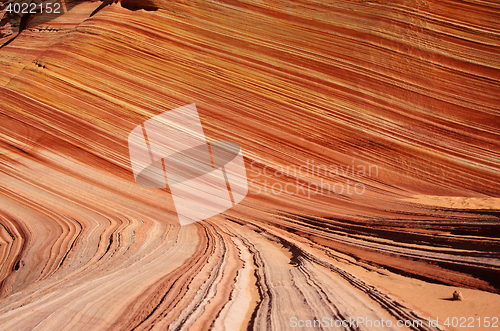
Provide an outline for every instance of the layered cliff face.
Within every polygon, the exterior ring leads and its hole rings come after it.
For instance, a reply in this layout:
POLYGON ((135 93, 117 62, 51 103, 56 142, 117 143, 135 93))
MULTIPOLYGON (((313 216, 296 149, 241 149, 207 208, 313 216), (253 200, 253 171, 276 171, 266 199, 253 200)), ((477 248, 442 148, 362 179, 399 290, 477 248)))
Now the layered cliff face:
MULTIPOLYGON (((494 2, 397 0, 393 1, 187 1, 61 2, 61 14, 9 15, 3 10, 0 56, 0 282, 0 330, 132 329, 189 330, 227 329, 286 330, 303 321, 323 318, 387 320, 395 327, 398 320, 439 319, 441 328, 446 317, 497 316, 500 303, 500 219, 500 6, 494 2), (135 184, 126 140, 131 130, 157 114, 195 102, 207 139, 237 142, 243 149, 249 186, 248 196, 232 209, 204 221, 180 227, 169 189, 146 189, 135 184), (458 286, 467 300, 459 303, 447 300, 458 286)), ((420 329, 437 329, 425 321, 420 329)), ((377 330, 363 323, 359 329, 377 330)))

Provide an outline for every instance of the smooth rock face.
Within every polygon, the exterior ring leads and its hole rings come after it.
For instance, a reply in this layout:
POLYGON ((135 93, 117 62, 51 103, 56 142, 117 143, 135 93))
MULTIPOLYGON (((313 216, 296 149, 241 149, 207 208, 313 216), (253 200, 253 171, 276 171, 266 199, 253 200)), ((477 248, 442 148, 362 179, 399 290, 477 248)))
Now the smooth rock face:
POLYGON ((346 328, 334 322, 363 317, 359 330, 394 330, 398 320, 424 320, 423 330, 439 329, 425 320, 458 316, 493 316, 500 305, 500 211, 498 206, 500 175, 500 9, 495 2, 438 0, 342 1, 189 1, 65 2, 65 13, 51 17, 33 15, 19 34, 19 19, 1 19, 0 62, 0 330, 295 330, 324 317, 334 330, 346 328), (169 189, 142 188, 134 182, 127 142, 131 130, 162 112, 195 102, 207 140, 234 141, 243 151, 249 190, 242 202, 221 214, 181 228, 169 189), (466 298, 451 314, 450 285, 458 287, 466 298), (383 320, 393 326, 369 326, 366 321, 383 320))

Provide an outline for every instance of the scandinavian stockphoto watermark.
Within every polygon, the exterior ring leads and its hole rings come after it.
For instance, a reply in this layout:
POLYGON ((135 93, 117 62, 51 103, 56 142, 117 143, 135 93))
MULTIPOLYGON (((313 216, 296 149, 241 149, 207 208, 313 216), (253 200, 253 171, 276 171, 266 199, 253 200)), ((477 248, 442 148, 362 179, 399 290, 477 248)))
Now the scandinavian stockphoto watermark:
POLYGON ((214 141, 208 142, 205 137, 195 104, 191 104, 159 114, 133 129, 128 138, 128 143, 131 163, 136 183, 141 186, 149 188, 166 188, 167 183, 172 195, 180 224, 185 225, 199 221, 218 214, 241 202, 248 192, 246 172, 242 152, 237 143, 225 141, 214 141))
POLYGON ((318 319, 300 319, 296 317, 291 317, 289 321, 290 327, 295 328, 297 327, 302 328, 341 328, 356 329, 361 327, 372 328, 393 328, 391 327, 404 328, 419 329, 425 327, 438 327, 439 325, 438 319, 431 319, 423 320, 419 319, 409 320, 408 319, 404 320, 400 319, 394 322, 389 319, 371 319, 367 317, 351 317, 348 319, 341 319, 329 317, 325 317, 318 319))
POLYGON ((135 180, 138 185, 149 188, 166 188, 168 183, 180 224, 184 225, 196 222, 218 214, 241 202, 249 192, 248 185, 253 187, 252 194, 266 193, 271 194, 302 194, 310 197, 317 194, 363 194, 366 186, 361 178, 378 177, 378 167, 374 165, 351 164, 347 165, 321 165, 309 160, 300 166, 274 166, 258 164, 254 161, 250 165, 250 181, 247 180, 247 173, 241 149, 235 142, 217 141, 208 142, 205 137, 196 107, 192 104, 161 113, 134 128, 129 135, 128 142, 131 164, 135 180), (274 178, 276 182, 268 183, 268 178, 274 178), (278 179, 287 176, 286 180, 278 179))
POLYGON ((405 328, 406 329, 439 329, 440 325, 448 327, 470 329, 477 328, 499 328, 499 317, 478 316, 468 317, 463 316, 459 317, 455 316, 446 318, 440 322, 438 317, 434 318, 420 319, 398 319, 394 320, 386 319, 374 319, 367 317, 350 317, 347 319, 342 319, 331 317, 326 317, 311 319, 301 319, 297 317, 290 317, 289 324, 291 328, 311 328, 315 329, 322 328, 334 328, 355 329, 363 327, 369 329, 405 328))
POLYGON ((356 195, 365 194, 366 188, 364 181, 368 178, 373 178, 378 177, 379 173, 378 166, 373 164, 356 164, 353 160, 351 164, 342 165, 334 164, 328 165, 322 164, 318 164, 313 160, 307 160, 304 164, 300 165, 275 166, 263 165, 255 161, 250 164, 249 179, 249 184, 252 188, 252 194, 258 194, 263 193, 277 195, 286 194, 307 196, 309 198, 314 195, 326 195, 330 194, 345 195, 356 195), (282 178, 287 180, 270 182, 269 178, 282 178))

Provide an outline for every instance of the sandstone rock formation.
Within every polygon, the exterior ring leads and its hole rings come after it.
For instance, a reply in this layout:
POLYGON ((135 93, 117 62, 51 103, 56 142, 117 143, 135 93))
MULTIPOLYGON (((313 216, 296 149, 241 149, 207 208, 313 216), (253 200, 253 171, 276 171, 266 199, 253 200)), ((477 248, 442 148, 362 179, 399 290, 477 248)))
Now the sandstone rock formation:
POLYGON ((335 321, 364 318, 361 330, 396 329, 397 320, 424 320, 421 330, 440 329, 427 323, 427 318, 462 316, 494 316, 500 303, 500 211, 496 205, 500 190, 500 6, 492 1, 422 0, 358 1, 203 0, 149 1, 116 2, 64 1, 65 10, 58 16, 32 15, 19 34, 20 18, 6 18, 6 6, 2 7, 0 60, 0 330, 289 330, 293 321, 312 321, 326 317, 335 321), (159 113, 195 102, 208 140, 234 141, 244 150, 250 191, 242 202, 223 214, 180 228, 169 189, 146 189, 135 184, 128 155, 127 136, 132 129, 159 113), (450 316, 449 286, 459 287, 467 298, 450 316), (370 327, 365 321, 391 321, 392 327, 370 327))

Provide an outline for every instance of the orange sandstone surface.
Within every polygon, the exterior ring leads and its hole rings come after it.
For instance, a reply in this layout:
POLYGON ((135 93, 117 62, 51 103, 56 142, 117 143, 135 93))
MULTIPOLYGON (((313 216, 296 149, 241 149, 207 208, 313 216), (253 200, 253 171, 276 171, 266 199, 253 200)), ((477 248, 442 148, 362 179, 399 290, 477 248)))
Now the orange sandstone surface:
POLYGON ((14 15, 2 4, 0 26, 0 330, 284 330, 309 329, 305 323, 326 318, 330 324, 315 329, 350 329, 334 321, 364 318, 358 330, 399 330, 398 321, 424 321, 413 330, 464 329, 451 323, 453 317, 464 318, 477 330, 487 329, 484 318, 500 318, 500 6, 496 1, 420 0, 302 0, 132 1, 62 1, 60 14, 14 15), (207 139, 234 141, 243 149, 249 186, 248 196, 232 209, 203 221, 180 227, 169 189, 145 189, 134 183, 127 142, 129 131, 157 114, 195 102, 207 139), (463 292, 464 301, 451 301, 454 290, 463 292), (367 320, 386 323, 368 325, 367 320))

